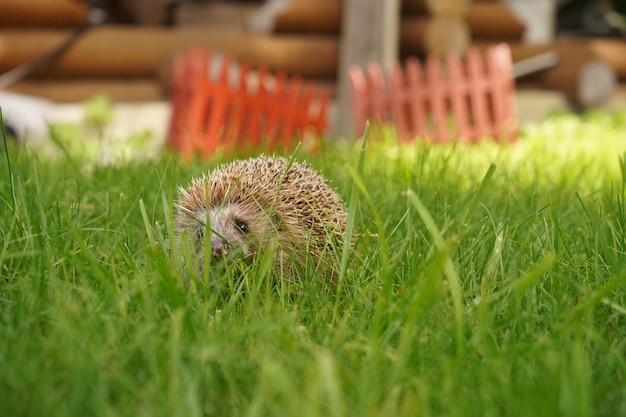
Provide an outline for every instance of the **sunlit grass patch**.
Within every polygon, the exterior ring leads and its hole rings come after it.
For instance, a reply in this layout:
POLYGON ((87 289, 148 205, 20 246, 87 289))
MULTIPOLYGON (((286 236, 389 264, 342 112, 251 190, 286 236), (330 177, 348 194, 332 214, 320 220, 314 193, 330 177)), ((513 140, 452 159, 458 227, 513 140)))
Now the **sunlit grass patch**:
POLYGON ((269 282, 263 263, 225 272, 216 285, 198 279, 184 285, 181 260, 171 253, 172 207, 177 188, 226 158, 184 164, 172 157, 100 166, 79 159, 48 158, 7 142, 0 164, 0 399, 5 415, 337 415, 568 415, 626 415, 626 392, 622 384, 626 369, 626 179, 626 117, 599 113, 585 116, 557 115, 538 125, 526 127, 518 141, 506 146, 491 143, 433 146, 418 142, 400 146, 388 140, 351 144, 330 144, 308 161, 325 174, 343 197, 354 225, 354 247, 345 247, 337 290, 306 283, 296 292, 284 292, 269 282))

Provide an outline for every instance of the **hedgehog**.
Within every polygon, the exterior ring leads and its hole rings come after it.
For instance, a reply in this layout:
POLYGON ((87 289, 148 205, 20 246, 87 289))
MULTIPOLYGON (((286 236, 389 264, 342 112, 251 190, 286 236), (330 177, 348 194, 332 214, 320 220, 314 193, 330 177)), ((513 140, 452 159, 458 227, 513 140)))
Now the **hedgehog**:
POLYGON ((211 265, 211 273, 219 270, 213 266, 237 258, 249 264, 269 250, 275 275, 295 283, 310 265, 323 274, 332 282, 337 273, 338 251, 342 248, 346 227, 347 214, 343 201, 323 176, 305 164, 280 157, 261 156, 254 158, 234 161, 220 166, 202 177, 192 181, 188 188, 179 188, 179 197, 176 203, 175 228, 177 242, 190 250, 201 277, 204 271, 203 265, 211 265), (207 255, 212 257, 209 263, 204 263, 207 255))

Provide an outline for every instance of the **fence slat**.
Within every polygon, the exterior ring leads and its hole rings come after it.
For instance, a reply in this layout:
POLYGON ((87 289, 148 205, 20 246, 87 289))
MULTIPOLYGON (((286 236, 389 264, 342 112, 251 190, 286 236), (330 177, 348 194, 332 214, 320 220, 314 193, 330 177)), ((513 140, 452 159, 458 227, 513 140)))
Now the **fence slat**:
POLYGON ((494 135, 502 137, 506 140, 514 140, 516 132, 514 130, 515 101, 508 99, 514 89, 514 78, 507 75, 512 71, 512 64, 510 50, 504 45, 499 45, 490 49, 487 54, 489 68, 488 69, 494 79, 493 88, 493 102, 495 119, 494 126, 494 135))
POLYGON ((447 102, 448 88, 444 77, 443 68, 439 59, 432 54, 427 60, 426 73, 427 78, 430 103, 430 108, 437 135, 438 142, 448 142, 451 138, 448 126, 448 109, 447 102))
POLYGON ((470 48, 467 53, 467 68, 468 82, 470 93, 471 110, 474 117, 474 141, 490 136, 487 102, 486 92, 487 80, 483 62, 483 58, 479 51, 475 48, 470 48))
POLYGON ((405 92, 405 87, 407 84, 402 68, 397 61, 392 63, 389 69, 391 88, 390 97, 394 121, 400 140, 406 142, 411 139, 410 134, 408 114, 407 110, 409 101, 407 100, 405 92))
POLYGON ((263 67, 253 74, 249 64, 237 65, 229 55, 212 54, 209 49, 194 48, 175 58, 172 75, 172 91, 170 97, 172 111, 166 145, 179 151, 183 157, 188 158, 196 151, 206 157, 218 150, 250 145, 257 147, 265 140, 271 149, 279 144, 286 147, 298 138, 298 133, 312 128, 319 136, 327 125, 328 104, 330 97, 328 90, 321 91, 313 104, 316 86, 312 83, 305 83, 299 78, 287 79, 285 74, 273 76, 263 67))
POLYGON ((505 120, 504 96, 502 75, 499 70, 499 66, 497 50, 491 48, 486 55, 486 69, 490 77, 493 81, 490 88, 491 98, 491 110, 494 114, 493 133, 496 134, 502 134, 503 132, 505 120))
POLYGON ((412 126, 413 135, 424 138, 433 137, 427 125, 426 114, 427 116, 426 102, 427 98, 426 91, 425 77, 418 60, 414 58, 410 58, 407 63, 406 70, 406 79, 408 83, 407 94, 404 99, 410 108, 410 119, 412 126))
POLYGON ((263 104, 267 97, 268 94, 266 88, 269 76, 266 68, 261 68, 258 72, 258 82, 253 94, 246 97, 250 99, 249 106, 251 111, 249 115, 250 121, 248 135, 248 139, 252 146, 260 146, 261 142, 267 131, 267 126, 263 109, 263 104))
MULTIPOLYGON (((326 116, 328 113, 328 109, 331 101, 332 93, 330 89, 331 88, 323 87, 321 88, 317 88, 317 93, 316 101, 310 110, 312 113, 307 121, 308 126, 300 126, 301 129, 306 130, 307 127, 313 128, 317 136, 321 137, 328 127, 328 120, 326 116)), ((309 85, 313 87, 313 83, 309 85)))
POLYGON ((231 60, 227 55, 221 59, 217 82, 210 83, 210 88, 212 89, 210 110, 206 110, 207 121, 203 123, 205 129, 204 134, 197 136, 202 142, 198 144, 204 158, 215 152, 220 145, 220 131, 224 125, 223 121, 225 116, 228 98, 228 91, 229 73, 231 64, 231 60))
POLYGON ((465 73, 463 61, 458 53, 452 53, 447 57, 448 79, 452 114, 454 120, 455 136, 461 140, 469 141, 472 136, 472 130, 469 124, 469 115, 467 103, 468 101, 468 91, 467 78, 465 73))
POLYGON ((208 71, 208 61, 209 63, 213 55, 208 51, 204 51, 197 49, 192 52, 190 58, 189 79, 198 84, 199 88, 193 90, 189 84, 192 96, 190 100, 189 112, 187 118, 190 138, 193 150, 202 150, 202 132, 203 134, 206 119, 205 115, 209 114, 212 109, 212 104, 211 95, 209 94, 211 86, 204 80, 208 71), (199 132, 195 135, 193 132, 199 132))
POLYGON ((367 101, 369 97, 365 73, 361 67, 354 65, 349 70, 349 75, 351 87, 351 104, 353 111, 353 116, 357 131, 357 135, 360 136, 363 134, 364 128, 369 114, 367 101))
MULTIPOLYGON (((226 121, 225 141, 230 149, 239 145, 238 139, 244 130, 243 126, 245 122, 245 110, 242 100, 231 102, 230 116, 226 121)), ((242 96, 246 91, 246 80, 250 72, 250 64, 243 62, 240 67, 240 71, 238 75, 238 79, 234 79, 234 83, 233 97, 242 96)))
POLYGON ((476 141, 490 136, 496 140, 514 139, 516 134, 516 113, 514 99, 515 88, 510 52, 507 45, 502 44, 490 49, 484 59, 476 48, 470 49, 465 62, 455 53, 449 54, 445 68, 435 57, 429 57, 424 69, 415 58, 409 58, 403 70, 397 62, 388 69, 389 80, 385 81, 384 75, 377 64, 370 65, 366 70, 354 67, 350 70, 353 112, 357 127, 360 132, 367 119, 377 123, 393 122, 402 141, 419 136, 435 142, 445 142, 449 140, 463 140, 476 141))
POLYGON ((285 111, 282 120, 282 128, 278 140, 283 148, 288 148, 289 140, 294 138, 295 134, 295 129, 298 124, 300 113, 304 113, 308 107, 301 106, 304 98, 303 83, 302 79, 298 77, 293 77, 289 83, 287 90, 287 95, 285 103, 285 111))
POLYGON ((367 75, 368 75, 371 113, 374 121, 378 123, 383 123, 389 119, 386 117, 387 95, 387 89, 384 72, 378 63, 371 63, 368 67, 367 75))

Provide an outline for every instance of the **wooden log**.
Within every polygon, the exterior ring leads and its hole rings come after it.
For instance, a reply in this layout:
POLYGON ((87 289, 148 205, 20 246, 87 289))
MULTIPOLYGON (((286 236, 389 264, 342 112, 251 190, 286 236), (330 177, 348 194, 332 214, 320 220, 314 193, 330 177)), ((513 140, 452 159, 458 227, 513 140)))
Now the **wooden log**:
POLYGON ((626 80, 626 42, 619 39, 608 39, 593 38, 588 41, 589 46, 595 55, 604 60, 617 74, 620 80, 626 80))
POLYGON ((78 102, 98 94, 103 94, 115 101, 140 101, 163 100, 165 96, 161 86, 157 80, 148 78, 140 79, 74 79, 70 80, 60 79, 29 80, 20 82, 9 87, 7 91, 45 98, 57 102, 78 102))
POLYGON ((461 18, 443 16, 434 18, 428 21, 423 40, 428 52, 442 58, 448 55, 449 52, 454 51, 462 55, 466 52, 470 42, 470 34, 467 26, 461 18))
POLYGON ((288 3, 284 4, 282 8, 272 7, 272 3, 268 2, 265 6, 250 14, 247 20, 247 27, 255 32, 298 33, 336 34, 340 32, 342 13, 342 0, 292 0, 288 3))
POLYGON ((494 2, 473 2, 469 8, 465 18, 473 37, 508 39, 521 39, 525 31, 525 25, 513 14, 505 3, 496 1, 494 2))
MULTIPOLYGON (((262 33, 291 33, 338 34, 341 26, 341 0, 294 0, 284 9, 248 12, 247 28, 253 32, 262 33)), ((517 19, 505 4, 498 1, 481 1, 472 3, 467 10, 465 21, 468 25, 471 37, 507 39, 521 39, 524 34, 525 27, 523 23, 517 19)), ((422 14, 414 15, 406 13, 402 16, 401 27, 401 50, 418 54, 424 53, 423 37, 425 32, 424 26, 429 19, 426 9, 422 9, 422 14), (402 43, 408 41, 408 46, 402 43)))
POLYGON ((182 27, 199 26, 217 28, 221 30, 246 31, 246 20, 259 9, 259 5, 252 5, 237 3, 229 3, 221 2, 197 3, 190 3, 184 2, 177 5, 174 11, 174 22, 176 26, 182 27))
MULTIPOLYGON (((339 34, 341 25, 342 0, 292 0, 282 9, 276 9, 262 8, 256 11, 248 13, 247 22, 247 29, 259 33, 273 32, 278 33, 296 33, 339 34)), ((465 20, 469 27, 471 36, 478 37, 492 37, 502 39, 519 39, 523 36, 525 27, 510 11, 506 4, 498 1, 474 1, 468 7, 465 20)), ((426 0, 412 4, 419 5, 420 14, 416 16, 409 13, 403 13, 402 25, 413 25, 423 20, 427 15, 427 11, 425 7, 426 0)), ((403 29, 409 32, 413 29, 403 29)), ((408 1, 404 0, 403 7, 408 1)))
POLYGON ((164 25, 168 23, 170 19, 168 1, 164 0, 118 0, 118 5, 123 13, 129 17, 131 21, 143 25, 164 25))
POLYGON ((341 25, 341 8, 342 2, 339 0, 293 0, 290 8, 284 13, 278 16, 276 22, 277 33, 303 32, 326 34, 330 34, 339 33, 341 25))
POLYGON ((441 16, 461 18, 465 15, 469 6, 471 2, 470 0, 426 0, 426 5, 429 13, 433 16, 437 17, 441 16))
POLYGON ((0 3, 0 26, 35 26, 58 27, 77 26, 81 24, 85 21, 88 8, 86 3, 73 0, 2 0, 0 3))
POLYGON ((412 55, 424 55, 426 51, 425 41, 426 31, 430 17, 413 17, 409 18, 403 17, 400 26, 400 53, 405 56, 412 55))
MULTIPOLYGON (((424 14, 428 12, 427 4, 430 0, 402 0, 401 5, 402 14, 405 16, 410 15, 420 14, 424 14)), ((474 4, 481 3, 500 3, 502 0, 474 0, 472 3, 474 4)))
MULTIPOLYGON (((226 37, 223 32, 205 28, 173 29, 153 27, 103 26, 89 31, 63 56, 37 73, 38 76, 56 77, 151 77, 157 73, 159 65, 173 54, 193 46, 207 47, 219 52, 231 54, 237 59, 249 61, 252 65, 266 66, 272 70, 281 70, 291 74, 299 74, 305 77, 332 78, 336 76, 338 56, 338 40, 330 37, 253 35, 242 33, 229 33, 226 37)), ((43 54, 57 46, 69 36, 69 31, 55 30, 21 31, 17 30, 0 30, 0 72, 6 71, 43 54)))
POLYGON ((428 12, 427 5, 427 0, 401 0, 401 11, 402 15, 413 14, 423 14, 428 12))
POLYGON ((443 59, 452 51, 464 55, 469 45, 471 35, 465 22, 464 17, 470 4, 470 0, 427 0, 426 5, 431 17, 427 25, 424 40, 427 52, 443 59))
MULTIPOLYGON (((469 37, 474 38, 495 38, 500 41, 506 39, 516 40, 522 38, 524 31, 524 26, 516 17, 509 12, 505 5, 498 2, 476 2, 469 7, 465 20, 469 29, 469 37)), ((423 55, 426 51, 425 43, 426 29, 432 18, 426 15, 419 16, 404 16, 401 21, 400 32, 400 49, 403 55, 423 55)))
MULTIPOLYGON (((561 91, 572 105, 577 108, 586 108, 605 104, 611 97, 616 85, 616 75, 612 68, 595 54, 587 42, 560 41, 546 46, 531 45, 523 43, 510 43, 511 53, 514 62, 532 57, 547 52, 555 52, 558 56, 558 62, 555 66, 530 76, 531 81, 536 81, 542 87, 561 91)), ((488 42, 474 42, 482 49, 486 49, 488 42)))

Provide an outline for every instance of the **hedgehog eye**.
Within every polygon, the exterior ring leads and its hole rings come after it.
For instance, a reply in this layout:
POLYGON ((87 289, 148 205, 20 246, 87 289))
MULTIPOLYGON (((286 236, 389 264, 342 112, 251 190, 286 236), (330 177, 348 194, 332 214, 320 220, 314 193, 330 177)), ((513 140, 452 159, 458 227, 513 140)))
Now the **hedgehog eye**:
POLYGON ((247 223, 241 220, 238 219, 234 221, 234 223, 237 229, 243 234, 248 234, 250 230, 249 231, 249 227, 247 223))

